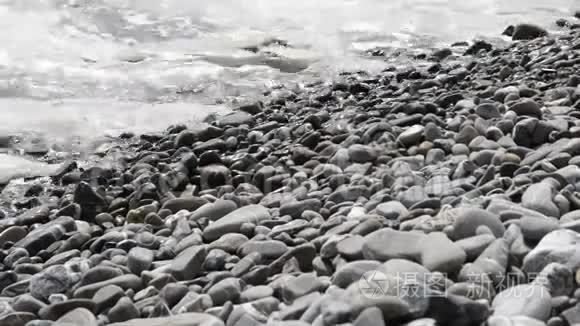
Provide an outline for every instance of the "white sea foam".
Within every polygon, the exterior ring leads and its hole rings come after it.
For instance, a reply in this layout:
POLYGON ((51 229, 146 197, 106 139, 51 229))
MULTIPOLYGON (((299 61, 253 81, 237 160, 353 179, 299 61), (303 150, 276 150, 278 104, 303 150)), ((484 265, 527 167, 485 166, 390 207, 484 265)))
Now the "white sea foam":
POLYGON ((44 134, 56 142, 66 142, 75 139, 79 142, 88 142, 105 134, 125 130, 142 131, 163 129, 171 123, 199 120, 206 112, 225 110, 221 107, 208 105, 221 98, 258 95, 267 85, 307 80, 313 77, 330 78, 342 70, 381 70, 386 63, 362 58, 360 52, 375 46, 396 47, 423 46, 469 39, 477 35, 498 35, 507 24, 529 21, 550 27, 555 18, 569 15, 574 8, 575 0, 492 0, 476 1, 454 0, 221 0, 201 1, 179 0, 0 0, 0 133, 36 132, 44 134), (239 49, 273 37, 286 40, 296 48, 288 49, 272 46, 266 49, 293 60, 305 60, 310 67, 297 74, 278 70, 275 62, 253 58, 251 53, 239 49))

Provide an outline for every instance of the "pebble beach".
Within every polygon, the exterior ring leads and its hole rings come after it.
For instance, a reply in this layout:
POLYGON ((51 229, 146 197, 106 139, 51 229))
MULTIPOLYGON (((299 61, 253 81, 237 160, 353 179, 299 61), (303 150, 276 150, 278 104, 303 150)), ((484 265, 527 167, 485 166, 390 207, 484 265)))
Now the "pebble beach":
MULTIPOLYGON (((41 177, 19 172, 1 180, 4 201, 0 213, 0 326, 370 326, 407 325, 572 326, 580 323, 580 14, 557 21, 558 33, 534 24, 507 26, 502 36, 510 40, 502 46, 483 40, 459 42, 429 52, 415 53, 412 64, 388 66, 379 73, 344 71, 330 81, 322 80, 295 87, 271 87, 260 100, 243 101, 230 112, 211 113, 196 125, 174 124, 157 132, 138 133, 126 132, 100 145, 86 162, 44 156, 41 177)), ((387 62, 390 54, 376 49, 366 54, 387 62)))

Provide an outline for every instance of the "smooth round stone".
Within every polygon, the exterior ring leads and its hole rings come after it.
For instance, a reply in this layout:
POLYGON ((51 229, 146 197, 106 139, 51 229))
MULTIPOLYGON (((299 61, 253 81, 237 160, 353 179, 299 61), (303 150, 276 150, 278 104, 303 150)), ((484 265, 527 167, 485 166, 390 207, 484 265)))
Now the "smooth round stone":
POLYGON ((174 306, 189 292, 189 288, 186 285, 177 283, 171 283, 164 286, 159 293, 159 297, 163 299, 166 304, 170 307, 174 306))
POLYGON ((218 239, 222 236, 229 233, 240 233, 243 225, 248 223, 257 224, 261 221, 270 219, 270 213, 268 209, 261 205, 249 205, 237 209, 211 224, 204 229, 203 236, 207 241, 213 241, 218 239))
POLYGON ((52 326, 74 326, 78 325, 87 326, 97 326, 98 324, 97 320, 91 311, 84 308, 77 308, 67 313, 58 319, 52 326))
POLYGON ((218 318, 212 315, 204 313, 183 313, 171 316, 152 318, 134 319, 124 322, 110 324, 110 326, 224 326, 224 323, 218 318))
POLYGON ((149 269, 153 261, 154 257, 153 252, 148 249, 140 247, 135 247, 130 250, 127 257, 127 265, 133 274, 140 275, 142 271, 149 269))
POLYGON ((13 312, 0 316, 0 325, 5 326, 23 326, 37 318, 35 314, 27 312, 13 312))
POLYGON ((284 242, 276 240, 272 240, 258 241, 250 240, 242 245, 239 249, 238 252, 241 257, 246 256, 251 253, 256 252, 261 254, 261 256, 267 259, 275 259, 281 256, 288 251, 288 246, 284 242))
POLYGON ((224 251, 220 249, 214 249, 209 252, 204 263, 204 269, 208 271, 217 271, 223 269, 230 255, 224 251))
POLYGON ((193 211, 197 209, 203 205, 207 203, 207 200, 199 197, 186 197, 184 198, 177 198, 171 199, 165 202, 161 208, 162 209, 168 209, 174 214, 182 210, 193 211))
POLYGON ((421 233, 411 232, 405 232, 384 228, 369 234, 365 236, 365 241, 363 245, 363 256, 367 259, 385 261, 396 258, 411 259, 418 259, 420 256, 425 235, 421 233))
POLYGON ((140 312, 130 299, 128 297, 124 297, 119 299, 117 303, 111 308, 107 314, 109 321, 113 323, 121 322, 137 318, 140 316, 140 312))
POLYGON ((15 243, 19 241, 24 238, 27 234, 27 232, 25 228, 20 226, 13 226, 6 229, 2 232, 0 234, 0 248, 4 246, 5 243, 10 242, 15 243))
POLYGON ((220 249, 225 251, 231 254, 235 254, 238 250, 244 243, 248 241, 248 239, 245 235, 237 233, 230 233, 223 236, 211 243, 208 248, 209 250, 216 249, 220 249))
POLYGON ((466 254, 462 248, 453 242, 442 232, 432 232, 427 235, 421 245, 420 261, 422 265, 431 271, 437 271, 445 273, 453 273, 459 270, 466 259, 466 254))
POLYGON ((228 301, 234 301, 238 300, 241 294, 242 288, 241 280, 234 278, 227 278, 217 283, 210 288, 207 293, 212 299, 215 306, 218 306, 222 305, 228 301))
POLYGON ((28 294, 23 294, 17 298, 12 307, 15 311, 24 312, 29 312, 35 314, 37 314, 42 308, 47 307, 45 303, 35 298, 28 294))
POLYGON ((547 321, 546 326, 563 326, 568 325, 571 323, 566 324, 566 322, 560 317, 552 317, 547 321))
POLYGON ((348 153, 351 161, 358 163, 363 163, 376 161, 377 157, 377 153, 374 149, 367 145, 353 144, 348 149, 348 153))
POLYGON ((436 148, 435 148, 428 151, 425 160, 426 164, 435 164, 441 162, 445 160, 445 153, 442 149, 436 148))
POLYGON ((420 125, 415 125, 411 127, 410 127, 402 133, 401 133, 397 139, 397 141, 404 145, 404 146, 409 147, 418 143, 421 139, 423 135, 424 127, 420 125))
POLYGON ((397 201, 390 201, 390 202, 379 204, 376 208, 376 213, 388 219, 394 220, 400 218, 398 217, 404 216, 408 214, 408 210, 404 205, 397 201))
POLYGON ((343 257, 349 260, 357 260, 363 258, 362 249, 364 242, 364 237, 360 236, 352 236, 339 241, 336 246, 338 253, 343 257))
POLYGON ((250 302, 264 298, 272 296, 274 293, 273 289, 269 286, 261 285, 262 286, 257 286, 249 288, 241 293, 240 297, 240 301, 243 302, 250 302))
POLYGON ((191 216, 190 215, 190 220, 197 220, 201 218, 207 218, 212 221, 215 221, 230 213, 238 208, 237 204, 230 200, 223 200, 219 199, 214 202, 205 204, 193 212, 191 216))
POLYGON ((498 128, 494 126, 490 127, 486 130, 486 137, 491 140, 497 141, 503 137, 504 137, 504 133, 498 128))
POLYGON ((498 109, 497 106, 492 103, 485 103, 478 105, 475 110, 475 113, 484 119, 500 118, 501 114, 498 109))
POLYGON ((424 134, 425 140, 433 142, 433 141, 442 137, 442 134, 439 128, 435 123, 431 122, 430 122, 425 125, 424 134))
POLYGON ((207 255, 207 250, 205 246, 193 246, 188 248, 183 251, 176 257, 172 261, 170 267, 171 274, 178 280, 191 280, 195 278, 201 271, 204 262, 207 255))
POLYGON ((509 109, 514 112, 519 116, 525 115, 537 117, 541 117, 542 115, 540 106, 533 100, 529 99, 524 99, 512 105, 509 109))
POLYGON ((453 155, 470 155, 470 151, 471 152, 467 145, 461 143, 453 145, 451 151, 453 155))
POLYGON ((479 136, 479 132, 472 126, 468 125, 464 127, 455 135, 454 139, 456 143, 468 145, 475 137, 479 136))
MULTIPOLYGON (((385 322, 384 320, 382 311, 377 307, 370 307, 365 309, 361 312, 353 323, 353 326, 385 326, 385 322)), ((422 326, 427 326, 426 324, 422 326)))
POLYGON ((43 319, 52 320, 56 320, 63 316, 69 312, 74 310, 78 308, 83 308, 88 310, 92 312, 96 309, 96 305, 92 300, 86 299, 71 299, 66 301, 50 304, 49 306, 45 307, 40 310, 38 315, 43 319))
POLYGON ((280 289, 283 299, 287 302, 292 302, 297 299, 302 297, 310 293, 324 290, 325 284, 319 277, 312 273, 306 273, 300 275, 296 277, 290 277, 283 282, 280 289))

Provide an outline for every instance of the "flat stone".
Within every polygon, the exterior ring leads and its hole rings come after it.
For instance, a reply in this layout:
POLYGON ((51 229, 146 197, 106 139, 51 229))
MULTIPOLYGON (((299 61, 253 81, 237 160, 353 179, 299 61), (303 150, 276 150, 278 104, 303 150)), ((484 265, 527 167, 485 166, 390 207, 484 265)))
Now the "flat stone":
POLYGON ((230 200, 225 200, 219 199, 212 203, 207 203, 198 208, 191 214, 190 219, 194 221, 202 218, 206 218, 212 221, 216 221, 237 209, 238 207, 236 203, 230 200))
POLYGON ((143 286, 141 278, 135 275, 131 274, 126 274, 106 280, 82 286, 75 290, 73 296, 76 298, 92 298, 97 291, 102 288, 109 285, 116 285, 124 289, 131 289, 137 292, 143 288, 143 286))
POLYGON ((507 289, 499 293, 494 299, 492 305, 494 309, 493 316, 505 316, 509 317, 518 316, 524 316, 536 319, 542 321, 546 321, 550 317, 551 309, 551 296, 547 289, 541 285, 531 284, 522 284, 507 289))
POLYGON ((378 155, 376 151, 371 147, 367 145, 353 144, 348 149, 349 156, 351 161, 354 162, 361 163, 372 162, 376 160, 378 155))
POLYGON ((408 214, 408 210, 404 205, 397 201, 392 201, 388 202, 379 204, 376 208, 376 213, 388 219, 395 220, 408 214))
POLYGON ((348 237, 339 241, 336 245, 337 253, 348 260, 358 260, 363 258, 362 248, 364 243, 364 237, 358 235, 354 235, 356 236, 348 237))
POLYGON ((122 288, 116 285, 109 285, 100 289, 96 292, 92 298, 96 305, 96 311, 99 312, 112 307, 121 297, 125 296, 125 293, 122 288))
POLYGON ((176 279, 181 280, 191 280, 195 278, 201 271, 202 267, 207 255, 207 250, 205 246, 193 246, 195 247, 190 247, 181 252, 178 256, 174 258, 172 262, 170 267, 171 273, 176 279))
POLYGON ((544 181, 539 183, 533 184, 528 187, 522 196, 522 206, 534 210, 547 216, 560 217, 560 212, 558 206, 554 203, 552 199, 554 195, 555 191, 553 184, 546 181, 544 181))
POLYGON ((383 314, 381 310, 377 307, 370 307, 365 309, 361 312, 353 323, 353 326, 385 326, 385 322, 383 318, 383 314))
POLYGON ((319 211, 322 205, 321 201, 317 199, 305 199, 307 200, 298 201, 285 204, 281 205, 279 212, 279 215, 282 216, 288 215, 295 219, 300 217, 304 211, 310 210, 311 211, 319 211))
POLYGON ((217 283, 210 288, 207 293, 212 299, 214 305, 218 306, 222 305, 228 301, 237 301, 241 294, 242 289, 242 285, 240 280, 236 278, 227 278, 217 283))
POLYGON ((261 256, 266 259, 276 259, 278 258, 288 251, 288 246, 284 242, 276 240, 268 240, 260 241, 250 240, 242 245, 238 250, 239 256, 243 257, 253 252, 260 253, 261 256))
POLYGON ((252 115, 246 112, 241 111, 237 111, 231 113, 224 116, 218 117, 216 122, 218 126, 222 127, 227 126, 239 126, 245 124, 250 125, 254 123, 254 119, 252 115))
POLYGON ((17 298, 14 302, 12 306, 15 311, 24 312, 29 312, 34 314, 38 314, 39 310, 47 306, 45 303, 35 298, 29 294, 23 294, 17 298))
POLYGON ((509 109, 514 112, 519 116, 525 115, 540 118, 542 117, 541 107, 532 99, 524 99, 512 105, 509 109))
POLYGON ((47 300, 50 295, 56 293, 62 293, 70 289, 74 283, 79 277, 74 275, 70 272, 67 269, 64 265, 56 265, 48 268, 32 277, 30 281, 30 291, 31 295, 40 300, 47 300))
POLYGON ((132 319, 139 318, 140 314, 138 309, 128 297, 124 297, 119 299, 115 305, 108 311, 107 316, 111 323, 126 321, 132 319))
POLYGON ((324 285, 320 279, 315 275, 311 273, 306 273, 300 275, 296 277, 291 278, 284 283, 281 289, 281 294, 285 301, 291 302, 298 298, 302 297, 310 293, 321 290, 323 289, 324 285))
POLYGON ((396 141, 400 142, 403 146, 409 147, 418 143, 423 136, 424 126, 420 125, 413 125, 415 126, 410 127, 400 134, 396 141))
POLYGON ((243 223, 251 223, 258 225, 260 221, 265 220, 270 218, 270 213, 264 206, 258 205, 250 205, 239 208, 206 227, 203 233, 204 238, 208 241, 213 241, 228 233, 239 233, 243 223))
POLYGON ((211 315, 203 313, 185 313, 167 317, 151 318, 139 319, 135 319, 123 322, 110 324, 110 326, 225 326, 221 320, 211 315))
POLYGON ((485 103, 478 105, 475 110, 475 113, 481 117, 485 119, 500 118, 501 114, 498 109, 497 106, 491 103, 485 103))
POLYGON ((3 247, 6 242, 10 242, 15 243, 19 241, 24 238, 27 234, 27 232, 25 228, 20 226, 13 226, 6 229, 0 233, 0 247, 3 247))
POLYGON ((29 322, 37 319, 37 315, 27 312, 13 312, 4 315, 0 315, 0 325, 5 326, 25 326, 29 322))
POLYGON ((245 235, 236 233, 230 233, 222 236, 218 239, 209 244, 208 249, 210 251, 214 249, 220 249, 231 254, 235 254, 242 245, 249 240, 245 235))
POLYGON ((530 24, 519 24, 514 27, 512 38, 514 40, 530 40, 541 37, 545 36, 548 34, 546 30, 536 25, 530 24))
POLYGON ((391 229, 380 229, 365 236, 365 242, 362 249, 365 259, 384 261, 396 258, 415 260, 420 256, 421 250, 421 244, 425 239, 425 235, 417 233, 396 231, 391 229))
POLYGON ((83 308, 88 310, 92 312, 95 311, 96 307, 95 303, 91 300, 87 299, 72 299, 61 302, 53 303, 41 309, 38 314, 42 319, 53 320, 55 321, 63 316, 68 313, 78 308, 83 308))
POLYGON ((476 235, 471 237, 465 238, 455 242, 455 244, 462 248, 466 254, 466 261, 472 261, 478 257, 496 238, 490 234, 482 234, 480 235, 476 235))
POLYGON ((27 250, 29 254, 34 255, 40 251, 49 247, 53 243, 61 239, 66 232, 72 231, 76 227, 72 218, 63 216, 43 225, 28 233, 26 237, 17 242, 14 246, 23 248, 27 250))
POLYGON ((497 198, 493 198, 488 205, 486 209, 489 212, 494 214, 499 215, 507 211, 515 212, 523 216, 535 217, 542 218, 547 218, 544 214, 538 212, 524 207, 516 203, 503 199, 497 198))
POLYGON ((523 235, 526 240, 535 241, 540 241, 543 237, 551 232, 556 230, 560 228, 560 225, 557 219, 553 218, 541 218, 524 216, 519 220, 519 224, 523 235))
POLYGON ((351 262, 345 264, 339 268, 337 270, 332 277, 332 284, 342 288, 347 288, 351 284, 358 281, 367 272, 376 270, 382 265, 380 262, 373 260, 360 260, 351 262))
POLYGON ((454 243, 442 232, 433 232, 428 234, 422 243, 421 248, 420 262, 425 267, 431 271, 436 271, 444 273, 453 273, 459 270, 466 259, 466 253, 460 246, 454 243))
POLYGON ((177 198, 171 199, 165 202, 161 208, 162 209, 168 209, 174 214, 181 210, 194 211, 209 202, 206 199, 192 196, 192 197, 177 198))
POLYGON ((240 301, 243 302, 249 302, 257 300, 264 298, 270 297, 274 294, 274 290, 270 287, 265 285, 260 285, 262 286, 255 286, 247 289, 241 293, 240 297, 240 301))
POLYGON ((46 205, 42 205, 35 207, 31 208, 16 217, 16 222, 21 225, 31 225, 37 223, 43 223, 48 221, 50 210, 50 206, 46 205))

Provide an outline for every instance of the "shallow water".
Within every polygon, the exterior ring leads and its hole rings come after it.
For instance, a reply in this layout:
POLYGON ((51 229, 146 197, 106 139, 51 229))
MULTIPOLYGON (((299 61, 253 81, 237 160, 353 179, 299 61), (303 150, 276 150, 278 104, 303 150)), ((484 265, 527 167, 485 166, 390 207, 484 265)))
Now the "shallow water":
POLYGON ((0 106, 0 135, 21 132, 38 132, 48 136, 52 142, 82 145, 94 138, 128 129, 139 132, 162 129, 169 124, 181 121, 193 123, 206 113, 224 111, 224 106, 213 106, 217 101, 240 96, 258 96, 265 88, 284 83, 300 83, 316 77, 330 78, 341 70, 363 69, 376 71, 385 67, 383 62, 361 57, 360 52, 373 47, 400 48, 425 48, 478 37, 497 37, 507 25, 519 22, 534 22, 551 29, 556 18, 567 17, 580 6, 577 0, 388 0, 223 0, 201 1, 178 0, 0 0, 0 106), (281 62, 292 68, 303 63, 308 68, 298 73, 279 71, 280 62, 266 65, 264 59, 240 48, 257 44, 271 37, 287 40, 294 48, 271 46, 264 49, 291 60, 281 62))

